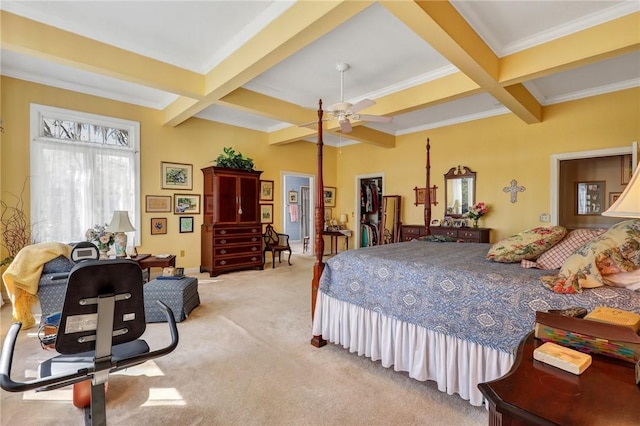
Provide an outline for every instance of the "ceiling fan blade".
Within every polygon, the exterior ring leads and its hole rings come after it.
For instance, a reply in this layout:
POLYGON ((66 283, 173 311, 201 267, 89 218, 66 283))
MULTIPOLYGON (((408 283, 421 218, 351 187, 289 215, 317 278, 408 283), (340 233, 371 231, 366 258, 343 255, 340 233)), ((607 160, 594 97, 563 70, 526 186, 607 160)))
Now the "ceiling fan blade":
POLYGON ((343 133, 348 133, 352 131, 352 127, 350 122, 347 118, 343 118, 345 119, 339 120, 339 122, 342 134, 343 133))
POLYGON ((392 121, 392 117, 382 116, 371 115, 363 114, 358 114, 358 119, 365 121, 373 122, 377 122, 388 123, 392 121))
POLYGON ((349 108, 352 113, 355 113, 363 109, 367 108, 376 104, 376 102, 372 100, 368 99, 365 99, 353 105, 349 108))

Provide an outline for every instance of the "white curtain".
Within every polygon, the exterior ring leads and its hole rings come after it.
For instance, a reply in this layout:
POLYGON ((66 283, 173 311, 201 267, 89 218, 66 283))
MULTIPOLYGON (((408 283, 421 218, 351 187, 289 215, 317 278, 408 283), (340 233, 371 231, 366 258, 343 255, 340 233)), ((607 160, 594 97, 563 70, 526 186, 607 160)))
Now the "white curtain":
POLYGON ((85 231, 97 224, 108 224, 115 210, 127 210, 132 221, 137 217, 135 188, 137 176, 134 150, 82 142, 64 142, 41 139, 34 139, 31 148, 31 221, 33 228, 34 239, 39 242, 50 241, 73 242, 85 240, 85 231))

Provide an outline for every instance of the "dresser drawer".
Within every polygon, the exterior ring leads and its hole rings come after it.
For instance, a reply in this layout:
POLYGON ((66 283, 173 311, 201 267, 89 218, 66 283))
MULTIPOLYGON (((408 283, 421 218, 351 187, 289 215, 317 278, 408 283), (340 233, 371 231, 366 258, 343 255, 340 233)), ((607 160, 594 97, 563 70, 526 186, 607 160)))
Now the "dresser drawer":
POLYGON ((214 268, 217 269, 230 268, 234 268, 241 265, 248 266, 254 265, 255 266, 262 266, 262 257, 259 252, 254 254, 248 255, 237 256, 229 257, 218 257, 214 258, 214 268))
POLYGON ((214 237, 224 236, 247 235, 254 235, 261 236, 261 228, 258 226, 248 226, 244 227, 216 227, 214 230, 214 237))
POLYGON ((217 256, 234 256, 240 254, 245 255, 258 253, 259 255, 261 252, 261 244, 247 245, 235 245, 223 244, 221 245, 216 245, 214 248, 214 254, 217 256))
POLYGON ((437 235, 446 236, 453 239, 457 239, 459 237, 458 230, 454 228, 444 229, 439 229, 431 228, 431 234, 433 235, 437 235))
POLYGON ((261 235, 246 235, 242 234, 240 235, 216 236, 213 243, 216 249, 220 246, 225 246, 237 244, 261 244, 261 235))

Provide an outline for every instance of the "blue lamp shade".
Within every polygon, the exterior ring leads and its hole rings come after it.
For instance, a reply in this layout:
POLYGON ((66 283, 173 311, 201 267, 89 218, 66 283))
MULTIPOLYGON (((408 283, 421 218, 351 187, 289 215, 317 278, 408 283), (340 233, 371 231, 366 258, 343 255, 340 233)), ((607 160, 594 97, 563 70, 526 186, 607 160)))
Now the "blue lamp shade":
POLYGON ((136 231, 135 230, 130 221, 127 211, 114 211, 113 217, 108 227, 108 231, 115 233, 115 241, 114 245, 116 257, 126 257, 127 236, 126 232, 136 231))

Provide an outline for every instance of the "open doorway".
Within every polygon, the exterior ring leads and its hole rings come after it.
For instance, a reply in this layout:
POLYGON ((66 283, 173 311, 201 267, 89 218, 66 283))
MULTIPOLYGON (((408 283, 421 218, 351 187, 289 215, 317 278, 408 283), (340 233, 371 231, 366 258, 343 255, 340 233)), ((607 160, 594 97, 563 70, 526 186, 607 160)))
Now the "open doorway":
POLYGON ((283 191, 282 198, 283 202, 281 208, 282 216, 282 228, 284 233, 288 234, 291 247, 293 253, 302 254, 313 256, 314 251, 313 247, 315 235, 315 230, 313 225, 314 219, 315 204, 314 199, 314 184, 315 176, 310 174, 283 171, 281 174, 282 187, 283 191))
MULTIPOLYGON (((631 170, 635 170, 637 166, 638 146, 637 142, 633 142, 630 146, 623 147, 555 154, 551 156, 550 196, 551 216, 551 224, 572 227, 572 223, 567 222, 566 206, 568 203, 573 210, 573 192, 566 189, 566 182, 563 180, 570 180, 569 184, 573 185, 574 178, 569 177, 562 171, 570 170, 567 166, 571 162, 591 159, 617 157, 615 160, 618 165, 620 160, 623 156, 631 155, 631 170)), ((590 169, 594 169, 597 167, 591 166, 590 169)), ((571 213, 567 216, 571 217, 571 213)))
POLYGON ((354 204, 355 219, 354 223, 355 233, 354 247, 357 248, 378 245, 379 241, 379 227, 381 218, 382 204, 381 202, 384 191, 384 173, 379 173, 365 174, 355 176, 355 192, 356 198, 354 204))

